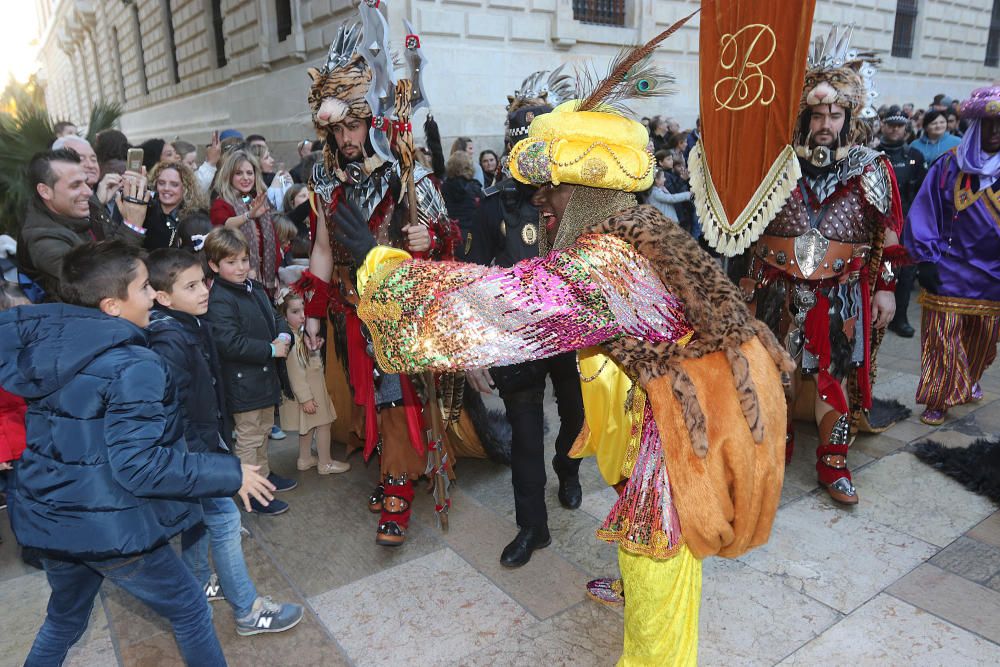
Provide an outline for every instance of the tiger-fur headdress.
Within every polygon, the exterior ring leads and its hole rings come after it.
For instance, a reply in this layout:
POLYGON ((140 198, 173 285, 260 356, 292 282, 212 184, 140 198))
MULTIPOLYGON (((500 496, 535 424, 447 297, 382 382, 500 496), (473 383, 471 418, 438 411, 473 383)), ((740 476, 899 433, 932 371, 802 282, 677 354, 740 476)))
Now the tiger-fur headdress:
POLYGON ((849 48, 854 27, 834 25, 827 37, 816 37, 808 60, 800 102, 800 120, 794 143, 797 148, 807 148, 810 108, 816 105, 835 104, 844 108, 848 113, 838 153, 845 151, 868 134, 867 124, 877 115, 872 103, 877 95, 871 84, 879 59, 871 52, 860 53, 849 48))
POLYGON ((364 59, 355 51, 362 36, 361 25, 344 23, 340 27, 336 38, 329 50, 326 63, 321 69, 309 68, 307 72, 312 81, 308 99, 314 124, 320 132, 349 116, 365 120, 371 116, 372 112, 365 98, 372 79, 372 74, 364 59))

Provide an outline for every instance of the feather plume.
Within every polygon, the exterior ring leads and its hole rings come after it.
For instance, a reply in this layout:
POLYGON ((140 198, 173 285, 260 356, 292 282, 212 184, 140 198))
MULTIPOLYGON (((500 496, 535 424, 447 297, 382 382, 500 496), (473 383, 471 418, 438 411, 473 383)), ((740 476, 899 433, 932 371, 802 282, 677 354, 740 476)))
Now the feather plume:
POLYGON ((644 45, 623 49, 612 62, 607 76, 594 86, 596 76, 587 68, 578 71, 578 91, 592 90, 579 105, 577 111, 592 111, 602 106, 610 107, 617 110, 622 110, 623 104, 632 99, 641 99, 666 95, 672 92, 667 86, 673 82, 673 78, 651 64, 651 56, 658 45, 675 32, 701 10, 696 11, 676 22, 644 45))

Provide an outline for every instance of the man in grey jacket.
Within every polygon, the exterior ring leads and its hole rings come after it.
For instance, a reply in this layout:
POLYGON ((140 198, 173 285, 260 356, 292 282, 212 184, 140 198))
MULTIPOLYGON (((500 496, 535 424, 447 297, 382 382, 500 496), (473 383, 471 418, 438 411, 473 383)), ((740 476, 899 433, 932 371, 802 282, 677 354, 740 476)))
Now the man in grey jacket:
POLYGON ((70 250, 86 242, 107 239, 121 240, 133 245, 140 245, 145 234, 144 224, 149 196, 144 179, 124 177, 115 198, 125 221, 119 224, 103 224, 92 219, 90 201, 92 193, 79 155, 72 149, 62 148, 36 154, 29 163, 28 172, 29 183, 35 195, 29 204, 27 214, 20 230, 17 257, 22 271, 43 288, 52 300, 58 292, 59 278, 63 258, 70 250))

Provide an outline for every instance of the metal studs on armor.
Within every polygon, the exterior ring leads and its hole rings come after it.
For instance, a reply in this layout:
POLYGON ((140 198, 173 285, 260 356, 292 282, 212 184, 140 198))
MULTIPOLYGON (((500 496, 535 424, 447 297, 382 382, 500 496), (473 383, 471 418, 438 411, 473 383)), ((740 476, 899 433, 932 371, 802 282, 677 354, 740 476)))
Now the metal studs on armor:
POLYGON ((800 288, 795 292, 794 299, 794 304, 799 311, 808 311, 816 304, 817 300, 815 293, 806 288, 800 288))
POLYGON ((847 445, 849 434, 849 420, 847 414, 842 414, 836 421, 832 429, 830 437, 830 445, 847 445))

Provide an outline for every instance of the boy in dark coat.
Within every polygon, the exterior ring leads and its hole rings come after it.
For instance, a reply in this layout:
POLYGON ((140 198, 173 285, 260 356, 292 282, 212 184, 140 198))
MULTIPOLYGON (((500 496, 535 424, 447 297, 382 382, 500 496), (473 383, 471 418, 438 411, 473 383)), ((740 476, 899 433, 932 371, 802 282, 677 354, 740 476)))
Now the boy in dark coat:
MULTIPOLYGON (((208 309, 209 294, 200 257, 185 250, 169 248, 154 251, 147 260, 150 284, 157 292, 148 330, 151 348, 163 358, 174 381, 188 449, 195 452, 228 452, 222 440, 224 400, 219 360, 210 326, 199 319, 208 309)), ((247 569, 241 542, 241 516, 235 503, 230 497, 202 498, 205 526, 197 526, 182 533, 182 558, 204 590, 209 601, 225 598, 233 608, 238 633, 245 636, 266 632, 280 632, 294 627, 302 618, 304 608, 292 603, 279 604, 259 595, 247 569), (208 554, 210 543, 218 575, 211 574, 208 554)))
POLYGON ((225 665, 202 589, 167 543, 174 536, 202 520, 200 498, 239 494, 248 507, 250 495, 267 503, 270 485, 252 468, 220 454, 188 453, 168 374, 160 357, 148 349, 145 331, 153 298, 140 250, 116 241, 82 245, 65 254, 59 287, 64 303, 21 307, 0 314, 0 386, 27 399, 27 447, 16 468, 9 501, 11 524, 20 545, 40 550, 51 592, 46 616, 25 665, 61 664, 70 648, 85 631, 96 594, 107 577, 170 621, 182 655, 188 664, 225 665))
MULTIPOLYGON (((221 226, 209 233, 203 247, 210 269, 217 275, 210 292, 208 309, 205 318, 212 326, 216 346, 222 361, 222 375, 228 413, 232 416, 235 429, 235 453, 244 464, 259 465, 262 472, 279 492, 294 489, 297 483, 271 472, 268 462, 268 445, 276 407, 280 402, 284 367, 279 361, 287 356, 292 338, 287 324, 275 311, 262 284, 250 278, 250 266, 246 241, 240 232, 221 226)), ((288 504, 276 499, 267 506, 251 502, 253 512, 274 515, 287 511, 288 504)))

